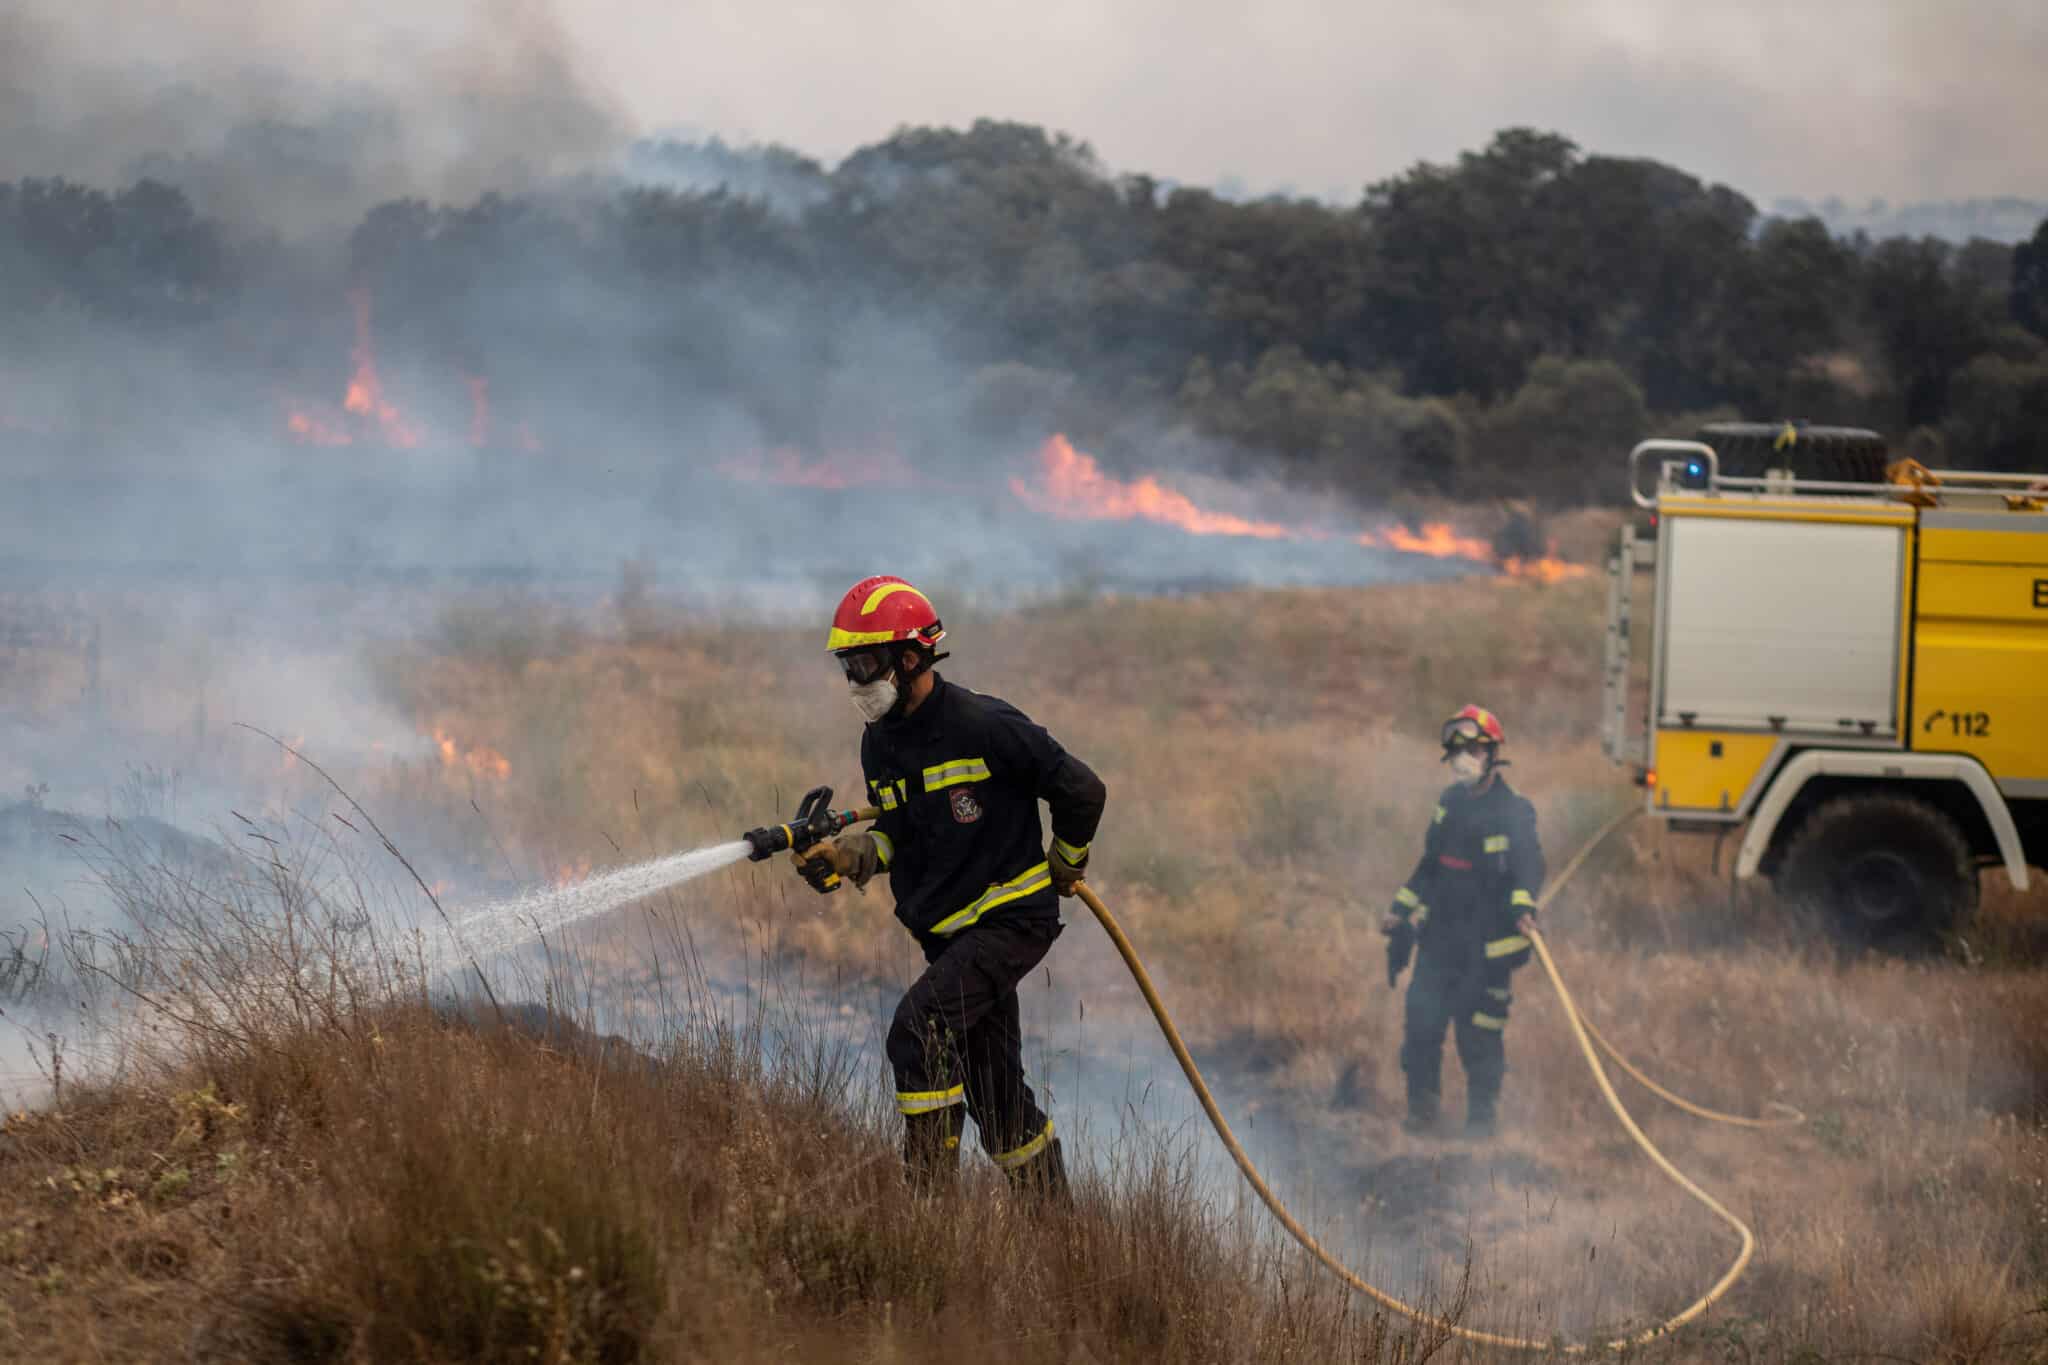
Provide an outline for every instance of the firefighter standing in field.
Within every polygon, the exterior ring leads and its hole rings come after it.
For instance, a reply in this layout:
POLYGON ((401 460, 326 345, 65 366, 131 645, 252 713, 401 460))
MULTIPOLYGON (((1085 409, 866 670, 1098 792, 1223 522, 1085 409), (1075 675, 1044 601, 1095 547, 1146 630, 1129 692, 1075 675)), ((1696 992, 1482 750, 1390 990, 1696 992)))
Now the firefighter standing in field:
POLYGON ((1075 895, 1107 797, 1102 781, 1039 726, 1005 702, 951 683, 933 670, 945 632, 929 599, 900 578, 880 576, 857 583, 839 603, 828 640, 865 722, 860 757, 870 802, 883 812, 870 829, 822 843, 802 865, 816 885, 826 864, 859 886, 886 869, 898 917, 917 940, 929 966, 899 1002, 885 1043, 905 1124, 904 1159, 912 1183, 925 1190, 948 1184, 957 1168, 962 1109, 973 1118, 983 1147, 1016 1187, 1040 1196, 1065 1197, 1066 1177, 1059 1141, 1024 1076, 1017 984, 1043 959, 1063 928, 1056 897, 1075 895), (1044 843, 1037 803, 1050 806, 1053 841, 1044 843))
POLYGON ((1418 956, 1405 1003, 1405 1035, 1400 1058, 1407 1082, 1407 1130, 1427 1133, 1437 1122, 1444 1033, 1451 1028, 1468 1083, 1467 1135, 1492 1136, 1505 1068, 1504 1035, 1511 997, 1510 974, 1528 960, 1544 866, 1531 803, 1511 790, 1500 771, 1504 731, 1496 716, 1481 707, 1467 705, 1442 726, 1443 757, 1455 779, 1435 808, 1421 859, 1384 920, 1389 986, 1395 987, 1413 952, 1418 956))

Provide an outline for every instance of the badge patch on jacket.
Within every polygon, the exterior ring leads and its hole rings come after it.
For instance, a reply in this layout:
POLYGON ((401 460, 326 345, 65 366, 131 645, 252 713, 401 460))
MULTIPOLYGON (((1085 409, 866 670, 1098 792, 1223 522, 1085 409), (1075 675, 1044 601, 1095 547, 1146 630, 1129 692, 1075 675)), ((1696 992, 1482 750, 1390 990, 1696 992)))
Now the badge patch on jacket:
POLYGON ((970 789, 966 787, 955 787, 951 793, 950 804, 952 815, 957 823, 971 824, 979 821, 983 815, 983 808, 975 799, 970 789))

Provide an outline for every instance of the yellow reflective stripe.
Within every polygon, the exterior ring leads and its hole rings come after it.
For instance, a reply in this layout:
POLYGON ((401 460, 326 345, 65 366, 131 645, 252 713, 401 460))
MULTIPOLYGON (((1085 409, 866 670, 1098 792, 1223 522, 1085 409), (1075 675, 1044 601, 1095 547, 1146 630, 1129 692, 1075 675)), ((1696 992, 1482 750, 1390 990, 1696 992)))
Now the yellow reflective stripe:
POLYGON ((894 640, 896 631, 855 632, 833 627, 828 634, 828 651, 833 652, 873 644, 890 642, 894 640))
POLYGON ((1524 889, 1517 888, 1511 893, 1510 902, 1512 906, 1527 908, 1533 910, 1537 908, 1536 900, 1530 892, 1524 889))
POLYGON ((1432 824, 1439 824, 1443 822, 1447 815, 1446 807, 1438 803, 1434 808, 1432 820, 1432 824))
POLYGON ((883 868, 887 868, 893 860, 894 855, 893 842, 888 836, 879 830, 871 830, 870 834, 876 846, 879 863, 883 868))
POLYGON ((896 809, 898 804, 893 787, 870 779, 868 785, 871 794, 882 810, 889 811, 896 809))
POLYGON ((931 1112, 964 1103, 964 1085, 956 1085, 944 1090, 921 1092, 896 1092, 896 1101, 900 1112, 907 1115, 931 1112))
POLYGON ((973 924, 989 911, 1050 887, 1051 881, 1049 863, 1042 861, 1017 877, 1005 882, 993 884, 971 904, 934 925, 930 932, 940 935, 947 935, 973 924))
POLYGON ((1506 956, 1530 947, 1530 940, 1523 935, 1518 934, 1487 942, 1485 946, 1485 956, 1489 959, 1506 956))
POLYGON ((1486 853, 1499 853, 1507 851, 1509 847, 1509 838, 1505 835, 1486 836, 1482 849, 1486 853))
POLYGON ((1043 1130, 1034 1138, 1020 1146, 1007 1152, 992 1154, 992 1160, 999 1167, 1005 1170, 1017 1169, 1036 1156, 1047 1146, 1054 1134, 1053 1120, 1048 1119, 1043 1130))
POLYGON ((984 758, 953 759, 924 769, 923 776, 924 791, 931 792, 954 785, 989 780, 991 773, 984 758))
POLYGON ((1506 1019, 1481 1012, 1475 1012, 1471 1017, 1472 1022, 1476 1027, 1497 1031, 1504 1030, 1506 1019))
POLYGON ((1078 865, 1088 854, 1090 845, 1073 845, 1055 837, 1053 842, 1055 851, 1067 862, 1072 865, 1078 865))
POLYGON ((882 585, 874 590, 863 603, 860 613, 863 617, 873 614, 880 604, 890 596, 898 593, 907 592, 930 607, 929 600, 920 592, 907 583, 892 583, 882 585))
POLYGON ((1413 908, 1419 908, 1423 904, 1417 895, 1408 887, 1404 885, 1396 892, 1395 903, 1413 908))

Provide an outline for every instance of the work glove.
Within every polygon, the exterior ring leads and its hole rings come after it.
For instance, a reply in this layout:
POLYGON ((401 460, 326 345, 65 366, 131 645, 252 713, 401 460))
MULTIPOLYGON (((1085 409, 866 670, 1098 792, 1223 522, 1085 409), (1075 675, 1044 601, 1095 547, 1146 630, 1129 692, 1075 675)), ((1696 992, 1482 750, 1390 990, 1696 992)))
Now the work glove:
POLYGON ((1413 927, 1405 921, 1390 917, 1392 923, 1382 929, 1387 935, 1386 959, 1387 967, 1387 983, 1390 988, 1396 987, 1401 974, 1409 964, 1413 952, 1415 935, 1413 927))
POLYGON ((1084 879, 1088 856, 1085 852, 1078 863, 1069 862, 1056 846, 1047 854, 1053 887, 1057 895, 1064 898, 1076 896, 1078 887, 1084 879))
POLYGON ((881 869, 879 850, 871 833, 862 831, 837 836, 802 853, 793 853, 793 859, 805 880, 820 893, 827 893, 835 888, 830 879, 834 875, 851 881, 858 890, 881 869))

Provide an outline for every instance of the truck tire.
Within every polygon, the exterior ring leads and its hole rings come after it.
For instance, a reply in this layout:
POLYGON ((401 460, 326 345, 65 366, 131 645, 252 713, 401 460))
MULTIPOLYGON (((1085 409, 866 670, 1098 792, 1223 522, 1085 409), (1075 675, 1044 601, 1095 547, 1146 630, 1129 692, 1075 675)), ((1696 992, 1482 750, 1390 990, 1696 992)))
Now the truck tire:
POLYGON ((1978 876, 1968 843, 1953 820, 1933 806, 1910 797, 1873 793, 1835 797, 1817 807, 1791 838, 1774 884, 1785 899, 1823 913, 1852 943, 1900 948, 1931 945, 1940 935, 1967 919, 1978 906, 1978 876))
POLYGON ((1880 483, 1890 459, 1885 439, 1873 430, 1845 427, 1795 425, 1796 438, 1788 447, 1778 445, 1787 424, 1733 422, 1706 424, 1698 430, 1696 439, 1715 448, 1718 472, 1721 476, 1755 478, 1774 468, 1790 468, 1797 478, 1833 482, 1880 483))

